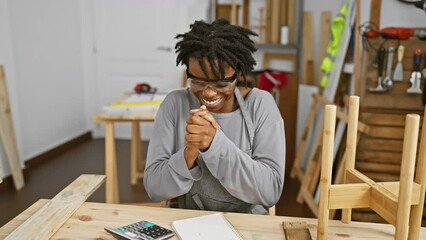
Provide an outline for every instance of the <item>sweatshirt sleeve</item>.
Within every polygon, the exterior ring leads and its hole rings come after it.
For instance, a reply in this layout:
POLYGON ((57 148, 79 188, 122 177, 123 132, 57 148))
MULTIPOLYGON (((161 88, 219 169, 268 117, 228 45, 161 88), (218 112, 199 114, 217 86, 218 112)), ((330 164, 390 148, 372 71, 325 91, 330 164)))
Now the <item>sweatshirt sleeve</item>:
POLYGON ((146 190, 150 198, 154 201, 160 201, 173 198, 187 193, 191 188, 194 181, 200 179, 202 175, 201 169, 198 165, 190 170, 187 167, 184 156, 184 151, 185 147, 178 148, 180 144, 176 142, 178 138, 178 131, 176 118, 176 113, 177 109, 176 105, 178 101, 172 97, 168 96, 161 105, 157 113, 154 124, 153 135, 149 144, 146 164, 143 181, 146 190))
MULTIPOLYGON (((237 147, 233 142, 226 137, 225 133, 219 130, 216 134, 210 147, 207 151, 201 153, 203 159, 213 176, 215 176, 228 191, 232 195, 246 202, 254 204, 260 204, 268 207, 274 205, 280 198, 284 182, 285 154, 285 143, 284 124, 278 109, 273 101, 267 101, 276 106, 271 109, 259 114, 261 115, 255 122, 255 133, 251 156, 237 147)), ((269 107, 262 106, 260 109, 269 107)))

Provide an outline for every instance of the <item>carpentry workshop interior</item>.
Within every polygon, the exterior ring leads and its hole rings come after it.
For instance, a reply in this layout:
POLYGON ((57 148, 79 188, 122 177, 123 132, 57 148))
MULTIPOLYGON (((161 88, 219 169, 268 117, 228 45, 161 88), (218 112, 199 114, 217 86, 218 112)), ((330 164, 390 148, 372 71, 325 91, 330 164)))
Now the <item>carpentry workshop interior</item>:
POLYGON ((322 239, 426 239, 425 191, 426 187, 426 29, 426 0, 148 0, 22 1, 0 0, 0 239, 285 239, 289 240, 322 239))

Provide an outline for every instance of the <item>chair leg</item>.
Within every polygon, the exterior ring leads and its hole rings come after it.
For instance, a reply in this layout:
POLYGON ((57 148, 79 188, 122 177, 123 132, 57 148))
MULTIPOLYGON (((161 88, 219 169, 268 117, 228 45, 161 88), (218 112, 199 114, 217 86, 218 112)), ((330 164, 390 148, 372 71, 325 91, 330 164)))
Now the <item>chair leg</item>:
POLYGON ((423 119, 421 138, 419 149, 418 159, 417 163, 415 179, 414 178, 415 183, 421 184, 420 191, 420 197, 419 204, 411 207, 410 220, 410 226, 408 239, 415 240, 420 239, 420 231, 422 219, 424 204, 425 200, 426 178, 426 171, 425 173, 426 165, 426 107, 425 112, 423 119))
POLYGON ((332 105, 326 105, 325 109, 324 120, 323 143, 320 184, 320 197, 318 213, 318 220, 317 239, 320 240, 327 239, 328 226, 329 214, 329 192, 331 184, 332 171, 334 142, 335 131, 336 113, 336 106, 332 105))
MULTIPOLYGON (((355 165, 356 147, 358 137, 357 136, 358 132, 359 106, 359 97, 355 96, 351 96, 349 100, 349 105, 348 122, 347 133, 346 152, 347 154, 345 160, 345 168, 346 170, 342 173, 344 174, 343 178, 343 182, 346 183, 346 171, 355 169, 355 165)), ((348 208, 346 209, 342 209, 342 216, 341 220, 345 223, 350 223, 352 213, 352 209, 348 208)))
POLYGON ((404 137, 403 150, 402 160, 401 165, 400 182, 398 200, 398 206, 396 218, 396 223, 395 240, 406 240, 408 237, 410 211, 412 195, 414 172, 416 155, 417 149, 418 133, 420 117, 414 114, 409 114, 406 118, 404 137))

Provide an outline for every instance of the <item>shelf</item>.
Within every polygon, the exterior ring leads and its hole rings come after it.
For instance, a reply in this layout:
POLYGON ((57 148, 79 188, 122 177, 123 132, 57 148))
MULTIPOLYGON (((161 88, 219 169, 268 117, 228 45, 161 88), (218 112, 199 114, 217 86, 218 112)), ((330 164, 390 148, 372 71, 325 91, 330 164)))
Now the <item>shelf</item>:
POLYGON ((296 50, 300 47, 298 45, 292 44, 288 44, 284 45, 280 44, 260 44, 256 43, 256 47, 259 49, 279 50, 296 50))

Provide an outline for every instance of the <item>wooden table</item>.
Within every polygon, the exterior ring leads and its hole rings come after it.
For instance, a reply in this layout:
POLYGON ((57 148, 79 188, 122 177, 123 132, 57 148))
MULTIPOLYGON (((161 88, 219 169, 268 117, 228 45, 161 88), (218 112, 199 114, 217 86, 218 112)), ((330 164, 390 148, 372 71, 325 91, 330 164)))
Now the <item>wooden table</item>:
MULTIPOLYGON (((143 207, 139 206, 86 202, 77 210, 53 236, 51 239, 115 239, 103 229, 105 226, 116 227, 124 225, 144 219, 154 222, 164 227, 171 228, 171 223, 175 220, 198 216, 212 213, 213 212, 203 211, 149 207, 143 207)), ((305 221, 309 228, 312 238, 316 240, 316 233, 317 219, 259 215, 229 213, 225 213, 226 218, 242 233, 245 239, 256 240, 264 240, 285 239, 282 224, 283 221, 305 221)), ((350 224, 344 224, 339 221, 332 220, 329 223, 328 239, 343 239, 347 240, 352 239, 374 239, 381 240, 394 238, 394 227, 388 224, 384 224, 353 222, 350 224)), ((49 200, 41 199, 35 203, 0 229, 0 239, 6 238, 5 237, 45 204, 49 200)), ((426 228, 421 228, 421 239, 426 239, 426 228)), ((179 239, 175 237, 171 239, 179 239)))
POLYGON ((143 177, 143 171, 138 171, 138 164, 143 162, 141 149, 140 126, 140 122, 153 122, 155 118, 155 114, 135 114, 123 116, 111 116, 107 114, 98 115, 94 117, 94 123, 105 123, 105 172, 107 177, 106 184, 106 203, 120 203, 119 196, 118 181, 116 148, 115 144, 114 123, 121 122, 130 122, 132 127, 131 148, 131 168, 130 181, 132 185, 136 185, 138 179, 143 177))

